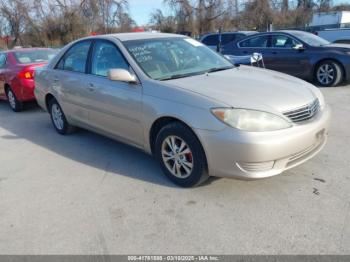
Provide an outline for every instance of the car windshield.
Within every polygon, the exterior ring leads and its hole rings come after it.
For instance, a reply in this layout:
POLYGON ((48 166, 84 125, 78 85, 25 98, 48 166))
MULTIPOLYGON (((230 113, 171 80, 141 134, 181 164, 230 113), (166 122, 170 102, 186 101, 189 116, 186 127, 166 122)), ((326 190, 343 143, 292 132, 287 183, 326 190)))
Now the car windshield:
POLYGON ((301 40, 308 44, 308 45, 313 46, 322 46, 330 44, 330 42, 322 38, 311 33, 301 32, 294 32, 293 34, 301 40))
POLYGON ((137 40, 125 41, 124 44, 130 53, 145 73, 151 78, 157 80, 166 80, 190 76, 228 69, 232 68, 234 66, 228 60, 200 43, 190 38, 161 38, 141 40, 137 40))
POLYGON ((38 63, 42 62, 46 62, 53 58, 56 55, 57 51, 52 49, 45 49, 41 50, 36 50, 20 51, 16 51, 14 54, 18 63, 23 64, 38 63))

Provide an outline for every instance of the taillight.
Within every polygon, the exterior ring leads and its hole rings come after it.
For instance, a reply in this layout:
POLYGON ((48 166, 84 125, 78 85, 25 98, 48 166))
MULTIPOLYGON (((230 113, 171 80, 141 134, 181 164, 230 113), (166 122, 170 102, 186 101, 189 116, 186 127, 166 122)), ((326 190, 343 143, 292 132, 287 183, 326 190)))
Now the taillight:
POLYGON ((32 69, 25 69, 23 70, 18 73, 18 77, 22 79, 34 79, 34 70, 32 69))

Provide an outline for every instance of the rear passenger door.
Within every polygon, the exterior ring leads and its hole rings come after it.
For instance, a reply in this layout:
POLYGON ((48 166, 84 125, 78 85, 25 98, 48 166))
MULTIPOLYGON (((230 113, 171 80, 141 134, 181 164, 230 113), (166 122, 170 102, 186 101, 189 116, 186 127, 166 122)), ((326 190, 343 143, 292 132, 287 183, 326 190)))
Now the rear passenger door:
POLYGON ((73 45, 65 54, 58 63, 52 73, 50 81, 52 86, 51 87, 54 91, 56 96, 59 100, 60 105, 67 116, 72 118, 76 121, 83 123, 88 123, 88 116, 90 107, 89 92, 86 85, 86 78, 87 62, 92 41, 88 40, 84 40, 73 45))
POLYGON ((222 44, 221 53, 225 55, 237 55, 237 41, 238 41, 246 36, 245 35, 240 33, 234 33, 230 34, 223 34, 222 37, 222 44))
POLYGON ((210 48, 215 51, 217 50, 218 42, 219 42, 219 38, 218 34, 214 34, 206 36, 202 39, 202 43, 204 44, 210 48))
POLYGON ((143 146, 143 129, 141 123, 141 106, 142 88, 141 84, 134 84, 118 81, 112 81, 108 79, 107 74, 110 69, 123 69, 127 70, 132 74, 134 74, 132 69, 115 43, 107 40, 96 40, 92 51, 88 74, 85 83, 86 87, 89 91, 87 98, 87 102, 90 107, 89 117, 90 123, 93 127, 111 135, 116 136, 126 142, 139 147, 143 146))

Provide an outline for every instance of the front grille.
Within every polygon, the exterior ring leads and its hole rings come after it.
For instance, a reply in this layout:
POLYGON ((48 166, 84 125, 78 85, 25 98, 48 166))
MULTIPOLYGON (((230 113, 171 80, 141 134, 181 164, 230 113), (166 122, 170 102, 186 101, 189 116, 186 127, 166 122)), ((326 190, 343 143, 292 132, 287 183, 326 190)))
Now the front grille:
POLYGON ((282 113, 287 117, 292 121, 295 122, 300 122, 309 120, 316 116, 320 109, 320 104, 318 99, 316 99, 310 104, 297 109, 292 110, 282 113))

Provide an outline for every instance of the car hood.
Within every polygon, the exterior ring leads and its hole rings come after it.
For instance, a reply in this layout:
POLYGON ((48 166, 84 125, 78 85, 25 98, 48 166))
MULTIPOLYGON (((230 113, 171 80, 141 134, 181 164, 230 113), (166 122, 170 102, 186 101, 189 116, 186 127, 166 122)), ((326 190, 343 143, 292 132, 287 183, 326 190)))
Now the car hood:
POLYGON ((340 44, 332 43, 330 44, 322 47, 330 48, 339 49, 345 49, 350 51, 350 44, 340 44))
POLYGON ((311 103, 317 97, 312 90, 312 85, 294 77, 284 74, 269 70, 246 66, 241 66, 228 70, 195 76, 188 78, 184 78, 167 81, 167 83, 177 87, 191 91, 207 97, 231 107, 255 109, 265 111, 273 111, 282 112, 294 109, 311 103))

